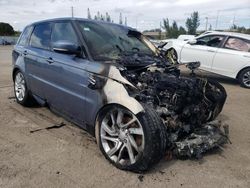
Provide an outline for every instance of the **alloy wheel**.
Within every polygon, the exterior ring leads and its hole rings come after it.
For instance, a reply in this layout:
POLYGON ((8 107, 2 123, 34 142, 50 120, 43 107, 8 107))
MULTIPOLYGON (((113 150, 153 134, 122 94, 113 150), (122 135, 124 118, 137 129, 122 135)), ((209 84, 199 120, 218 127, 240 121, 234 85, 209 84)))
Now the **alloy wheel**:
POLYGON ((135 163, 141 155, 143 153, 145 140, 144 139, 144 134, 143 129, 139 121, 135 115, 131 112, 127 110, 118 108, 118 109, 111 111, 105 115, 101 123, 100 128, 100 137, 101 143, 105 152, 110 159, 111 160, 121 165, 131 165, 135 163))
POLYGON ((242 80, 245 86, 250 87, 250 71, 249 71, 247 72, 243 75, 243 76, 242 80))
POLYGON ((25 96, 26 89, 25 84, 25 80, 23 74, 20 72, 18 72, 15 77, 15 92, 16 96, 19 101, 23 101, 23 100, 25 96))

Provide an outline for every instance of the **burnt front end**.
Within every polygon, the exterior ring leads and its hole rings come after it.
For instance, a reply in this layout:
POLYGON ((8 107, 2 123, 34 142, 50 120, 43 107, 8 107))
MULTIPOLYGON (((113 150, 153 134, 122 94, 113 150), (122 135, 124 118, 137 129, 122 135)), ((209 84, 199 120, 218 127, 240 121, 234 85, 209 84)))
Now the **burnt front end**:
MULTIPOLYGON (((167 150, 171 150, 177 157, 194 157, 199 158, 207 151, 217 147, 220 147, 228 141, 228 126, 215 119, 221 111, 227 98, 225 88, 216 81, 198 77, 193 73, 188 77, 181 76, 179 69, 169 66, 165 66, 161 63, 150 64, 146 66, 135 66, 136 62, 132 63, 132 67, 127 65, 125 60, 126 69, 122 71, 123 76, 137 88, 138 90, 128 89, 130 95, 134 97, 138 101, 149 106, 154 109, 162 120, 163 124, 166 128, 168 136, 168 146, 167 150)), ((187 67, 190 67, 189 63, 187 67)))

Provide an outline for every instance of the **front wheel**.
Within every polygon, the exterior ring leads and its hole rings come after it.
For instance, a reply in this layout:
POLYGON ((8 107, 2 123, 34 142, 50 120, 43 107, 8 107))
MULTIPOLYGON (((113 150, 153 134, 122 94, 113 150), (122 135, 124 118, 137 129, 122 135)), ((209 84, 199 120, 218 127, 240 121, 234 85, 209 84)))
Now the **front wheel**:
POLYGON ((175 49, 172 48, 170 49, 166 52, 166 57, 168 61, 172 64, 178 64, 178 60, 177 51, 176 53, 175 49))
POLYGON ((130 170, 135 172, 139 172, 147 170, 151 166, 156 163, 162 158, 165 153, 167 140, 166 139, 166 131, 164 126, 160 119, 154 110, 146 106, 144 107, 145 111, 135 115, 129 110, 123 107, 119 106, 109 106, 103 110, 99 117, 96 129, 96 134, 97 142, 102 152, 107 159, 115 166, 120 169, 125 170, 130 170))
POLYGON ((242 71, 241 72, 239 75, 238 79, 242 87, 249 88, 250 90, 250 68, 248 68, 242 71))

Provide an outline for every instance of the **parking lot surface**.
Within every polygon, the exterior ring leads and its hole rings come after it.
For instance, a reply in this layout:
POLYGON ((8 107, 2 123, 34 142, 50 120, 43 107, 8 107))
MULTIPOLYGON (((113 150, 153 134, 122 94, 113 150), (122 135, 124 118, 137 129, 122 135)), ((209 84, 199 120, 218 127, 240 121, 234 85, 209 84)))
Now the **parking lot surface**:
POLYGON ((95 139, 83 130, 68 122, 62 118, 57 116, 45 107, 41 107, 25 108, 15 102, 12 83, 11 72, 11 54, 12 46, 0 46, 0 187, 26 188, 31 187, 71 187, 117 187, 158 187, 250 187, 250 90, 242 88, 234 80, 198 71, 200 75, 209 77, 218 80, 226 88, 228 95, 226 103, 223 110, 218 119, 222 120, 230 126, 230 139, 233 143, 227 145, 223 151, 217 150, 206 154, 202 160, 180 160, 174 159, 170 160, 164 159, 145 174, 138 174, 122 171, 117 169, 107 162, 99 150, 95 142, 95 139), (59 128, 49 129, 45 128, 64 123, 67 124, 59 128))

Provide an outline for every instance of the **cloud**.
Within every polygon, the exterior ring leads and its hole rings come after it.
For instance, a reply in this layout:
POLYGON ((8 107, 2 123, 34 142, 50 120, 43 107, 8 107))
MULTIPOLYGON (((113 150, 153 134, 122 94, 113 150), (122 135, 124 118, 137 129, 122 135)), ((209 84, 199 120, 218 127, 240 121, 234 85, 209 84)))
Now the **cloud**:
POLYGON ((239 0, 235 1, 221 0, 172 0, 127 0, 123 1, 113 0, 36 0, 27 0, 23 1, 17 0, 0 0, 0 22, 8 22, 13 25, 15 29, 22 30, 24 26, 35 21, 59 17, 67 17, 71 16, 71 6, 74 6, 74 15, 77 17, 87 17, 87 8, 89 8, 93 17, 99 10, 101 14, 109 13, 114 21, 118 22, 120 13, 122 13, 123 17, 127 17, 129 25, 140 30, 155 28, 159 27, 163 18, 169 18, 171 21, 176 20, 179 25, 185 26, 185 19, 194 11, 199 11, 201 23, 200 29, 205 29, 205 17, 208 17, 209 24, 211 24, 214 28, 217 15, 219 15, 218 26, 220 28, 230 28, 235 15, 235 23, 241 26, 250 27, 250 9, 249 0, 239 0))

